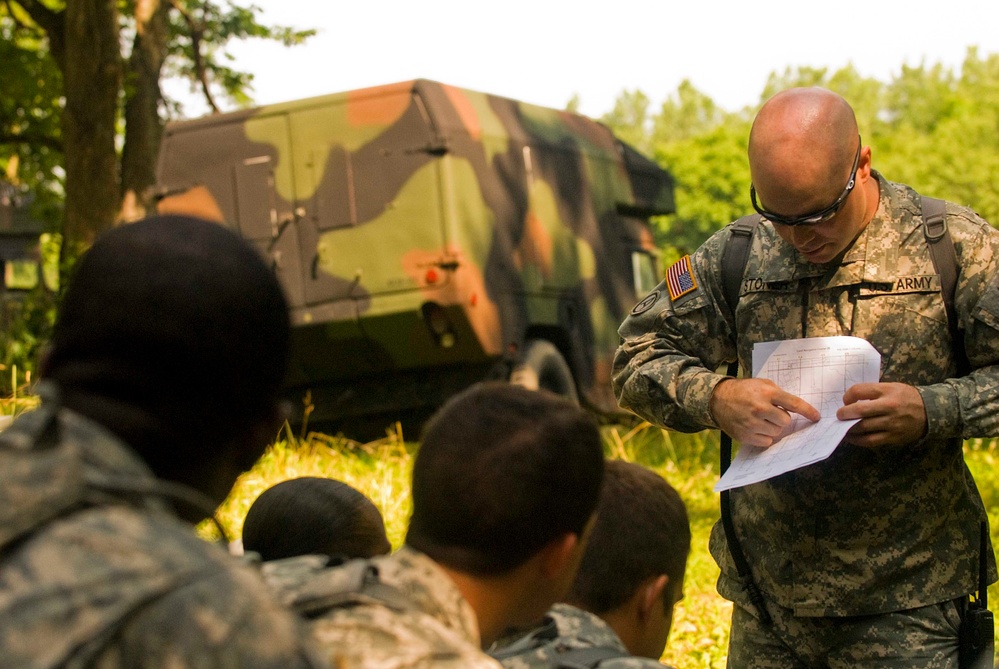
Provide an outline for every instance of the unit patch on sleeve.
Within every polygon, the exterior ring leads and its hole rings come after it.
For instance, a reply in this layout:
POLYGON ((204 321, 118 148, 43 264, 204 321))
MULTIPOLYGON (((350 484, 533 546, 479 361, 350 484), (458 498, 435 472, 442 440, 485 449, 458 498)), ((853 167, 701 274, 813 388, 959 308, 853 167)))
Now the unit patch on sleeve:
POLYGON ((697 289, 697 283, 692 271, 689 255, 685 255, 669 267, 666 272, 666 283, 670 294, 671 300, 675 301, 679 298, 697 289))
POLYGON ((659 299, 660 294, 658 290, 655 290, 644 298, 644 299, 633 308, 632 315, 639 315, 651 309, 653 306, 659 299))

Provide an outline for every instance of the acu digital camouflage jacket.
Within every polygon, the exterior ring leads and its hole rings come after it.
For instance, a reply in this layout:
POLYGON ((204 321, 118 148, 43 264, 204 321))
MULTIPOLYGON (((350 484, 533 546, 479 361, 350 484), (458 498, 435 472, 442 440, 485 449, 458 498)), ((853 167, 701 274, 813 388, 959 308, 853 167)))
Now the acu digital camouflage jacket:
MULTIPOLYGON (((732 226, 715 234, 690 257, 692 289, 673 301, 664 283, 633 310, 620 329, 623 342, 615 359, 614 384, 621 403, 654 423, 685 432, 716 427, 708 409, 712 390, 724 377, 715 370, 737 357, 744 375, 751 369, 752 346, 758 342, 849 334, 868 340, 881 354, 881 381, 915 385, 925 404, 929 432, 920 442, 872 450, 841 444, 828 460, 731 493, 734 524, 757 582, 766 597, 804 616, 850 616, 907 609, 955 598, 976 590, 980 522, 986 518, 981 498, 964 462, 960 439, 999 435, 999 232, 969 209, 948 203, 946 217, 960 266, 954 300, 973 372, 959 379, 939 283, 923 233, 919 194, 877 176, 881 195, 875 216, 837 265, 816 266, 803 259, 764 220, 754 236, 735 314, 724 303, 719 263, 732 226)), ((719 524, 712 533, 711 550, 722 569, 718 590, 726 597, 747 604, 719 524)), ((994 560, 989 546, 990 578, 995 581, 994 560)))
POLYGON ((405 545, 393 554, 365 561, 355 560, 338 567, 323 568, 326 559, 316 556, 304 556, 263 564, 266 579, 282 601, 311 619, 313 637, 328 665, 338 669, 412 669, 428 667, 447 669, 500 669, 500 665, 481 650, 478 622, 474 611, 447 574, 429 557, 405 545), (358 589, 355 566, 373 568, 379 582, 391 591, 392 599, 370 596, 358 589), (323 602, 339 602, 343 605, 323 606, 323 602))
MULTIPOLYGON (((605 658, 598 663, 599 669, 669 669, 654 659, 632 656, 612 628, 598 616, 571 605, 558 603, 548 611, 546 623, 540 628, 529 632, 505 646, 494 650, 506 669, 556 669, 571 658, 567 651, 579 649, 600 648, 618 652, 619 656, 605 658)), ((573 664, 580 664, 578 658, 573 664)))
POLYGON ((276 602, 252 568, 244 566, 218 546, 205 543, 156 496, 114 491, 113 480, 126 481, 136 488, 155 481, 146 466, 112 433, 79 415, 44 401, 41 408, 21 416, 0 437, 0 668, 87 667, 219 667, 300 668, 320 666, 305 648, 304 634, 294 616, 276 602))

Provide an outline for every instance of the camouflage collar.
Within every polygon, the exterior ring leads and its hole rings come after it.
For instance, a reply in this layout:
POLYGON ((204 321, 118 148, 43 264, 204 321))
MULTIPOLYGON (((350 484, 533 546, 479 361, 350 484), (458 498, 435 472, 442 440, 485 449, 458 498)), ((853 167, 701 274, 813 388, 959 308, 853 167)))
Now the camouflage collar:
POLYGON ((476 647, 482 644, 476 615, 470 604, 466 601, 450 577, 428 556, 408 546, 404 546, 393 554, 372 560, 378 568, 381 580, 403 592, 418 609, 434 618, 458 634, 476 647))
POLYGON ((123 493, 90 485, 93 480, 128 480, 132 485, 156 484, 156 479, 142 461, 118 438, 99 424, 60 406, 57 389, 52 384, 40 384, 39 391, 43 401, 41 406, 18 417, 0 436, 0 548, 37 527, 75 509, 101 504, 124 502, 131 506, 163 510, 169 508, 157 495, 123 493))
POLYGON ((627 655, 628 652, 622 641, 610 626, 599 616, 574 606, 562 603, 556 603, 550 610, 548 614, 554 620, 558 630, 560 638, 570 637, 574 642, 579 641, 581 645, 614 648, 627 655))

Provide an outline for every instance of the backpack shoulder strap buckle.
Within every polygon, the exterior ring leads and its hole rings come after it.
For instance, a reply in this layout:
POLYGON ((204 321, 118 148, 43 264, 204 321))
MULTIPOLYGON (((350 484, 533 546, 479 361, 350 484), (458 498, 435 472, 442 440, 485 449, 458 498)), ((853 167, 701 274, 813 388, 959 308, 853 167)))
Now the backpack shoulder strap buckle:
POLYGON ((945 201, 934 198, 922 197, 924 236, 928 243, 934 243, 944 238, 948 233, 948 228, 945 213, 945 201))

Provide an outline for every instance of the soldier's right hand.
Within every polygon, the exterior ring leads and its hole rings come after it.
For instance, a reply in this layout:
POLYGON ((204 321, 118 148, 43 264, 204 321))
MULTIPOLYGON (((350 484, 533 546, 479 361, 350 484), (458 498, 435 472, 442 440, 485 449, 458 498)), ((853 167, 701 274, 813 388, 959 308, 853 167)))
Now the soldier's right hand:
POLYGON ((817 422, 821 416, 818 410, 802 399, 781 389, 773 381, 766 379, 729 379, 722 380, 715 388, 710 399, 710 410, 718 426, 735 440, 743 444, 767 448, 783 437, 792 420, 791 413, 796 413, 813 422, 817 422))

